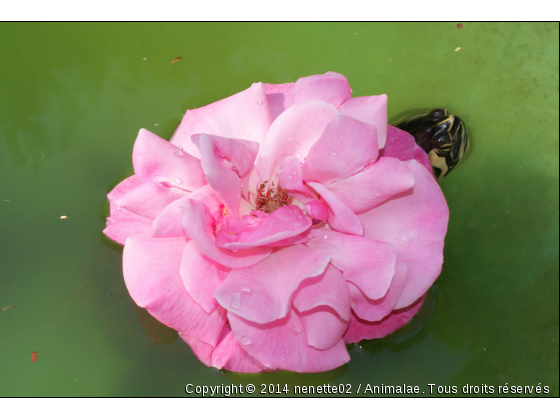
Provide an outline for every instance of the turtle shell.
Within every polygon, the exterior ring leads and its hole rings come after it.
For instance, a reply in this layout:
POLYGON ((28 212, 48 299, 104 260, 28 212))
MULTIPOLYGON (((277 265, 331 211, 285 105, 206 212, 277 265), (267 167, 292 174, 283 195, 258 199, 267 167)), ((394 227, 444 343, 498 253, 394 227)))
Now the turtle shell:
POLYGON ((413 135, 417 143, 429 156, 436 178, 441 180, 451 172, 464 156, 468 150, 470 141, 466 127, 463 120, 457 116, 449 113, 447 109, 439 108, 431 111, 412 115, 398 121, 395 126, 413 135))

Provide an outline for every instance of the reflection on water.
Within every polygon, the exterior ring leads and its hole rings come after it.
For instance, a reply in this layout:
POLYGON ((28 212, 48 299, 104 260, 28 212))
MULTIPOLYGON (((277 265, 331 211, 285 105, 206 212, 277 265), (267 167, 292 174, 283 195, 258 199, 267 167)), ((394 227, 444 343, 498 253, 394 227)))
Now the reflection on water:
POLYGON ((157 346, 172 343, 176 341, 178 337, 177 331, 166 326, 150 315, 146 309, 141 308, 134 303, 134 307, 136 314, 146 333, 152 343, 157 346))
POLYGON ((348 371, 348 365, 344 365, 327 372, 301 374, 292 372, 283 371, 255 374, 245 374, 227 371, 223 371, 224 375, 235 384, 286 384, 290 390, 295 385, 318 385, 328 383, 345 375, 348 371))
POLYGON ((438 286, 433 286, 427 294, 424 302, 419 312, 404 326, 390 335, 380 339, 368 340, 358 343, 358 348, 362 349, 369 354, 374 354, 386 349, 392 352, 399 352, 410 348, 417 344, 431 332, 431 326, 426 325, 434 313, 436 304, 435 297, 435 292, 438 286))

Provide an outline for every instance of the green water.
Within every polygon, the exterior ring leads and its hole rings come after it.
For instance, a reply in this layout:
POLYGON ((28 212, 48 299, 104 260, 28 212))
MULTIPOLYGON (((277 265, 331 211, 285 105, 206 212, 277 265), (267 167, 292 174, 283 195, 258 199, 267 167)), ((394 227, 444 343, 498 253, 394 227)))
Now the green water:
POLYGON ((198 385, 282 383, 290 385, 347 384, 412 384, 429 394, 428 382, 439 385, 549 385, 550 395, 559 396, 558 112, 559 84, 558 24, 464 24, 463 30, 448 22, 444 24, 0 24, 0 307, 19 306, 0 313, 0 396, 183 396, 186 383, 198 385), (201 365, 184 342, 155 325, 131 302, 121 275, 122 248, 103 238, 107 191, 132 171, 131 153, 137 130, 144 127, 168 139, 187 108, 199 107, 244 89, 256 81, 280 83, 329 70, 346 74, 356 95, 388 94, 390 118, 412 109, 446 106, 465 119, 474 139, 470 157, 441 184, 451 211, 443 272, 415 320, 394 335, 350 349, 351 363, 332 372, 305 376, 287 372, 252 376, 223 372, 201 365), (38 362, 30 363, 31 351, 38 351, 38 362))

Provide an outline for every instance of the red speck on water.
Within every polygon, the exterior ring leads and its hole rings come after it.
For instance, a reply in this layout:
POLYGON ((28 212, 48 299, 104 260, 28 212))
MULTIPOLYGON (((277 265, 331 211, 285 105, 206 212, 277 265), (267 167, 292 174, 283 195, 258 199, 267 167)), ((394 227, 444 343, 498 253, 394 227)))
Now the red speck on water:
POLYGON ((459 23, 458 25, 457 23, 457 28, 462 29, 463 28, 463 24, 459 23))
POLYGON ((35 351, 34 350, 31 354, 31 360, 32 362, 36 362, 37 360, 37 352, 35 351))

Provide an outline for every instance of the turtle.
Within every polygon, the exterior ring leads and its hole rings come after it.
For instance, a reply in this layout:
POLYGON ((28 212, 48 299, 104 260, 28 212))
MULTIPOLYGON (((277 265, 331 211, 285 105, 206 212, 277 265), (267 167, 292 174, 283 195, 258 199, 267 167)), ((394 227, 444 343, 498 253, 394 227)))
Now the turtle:
POLYGON ((392 125, 409 133, 414 137, 416 142, 429 156, 435 176, 439 182, 450 173, 459 163, 464 157, 468 151, 470 146, 470 139, 463 119, 456 115, 450 114, 448 110, 444 108, 438 108, 427 112, 415 113, 399 120, 392 125))

